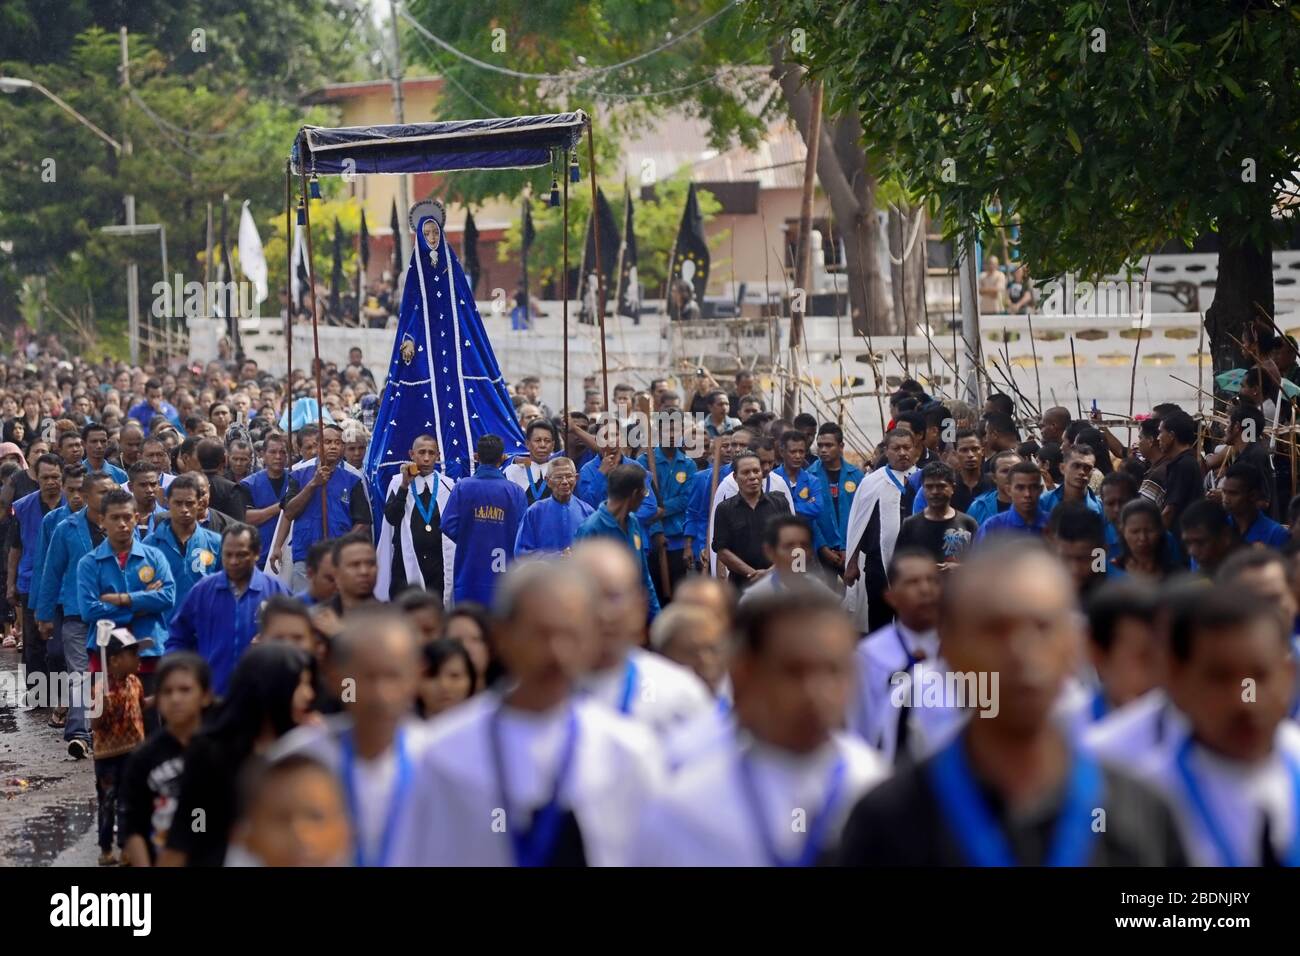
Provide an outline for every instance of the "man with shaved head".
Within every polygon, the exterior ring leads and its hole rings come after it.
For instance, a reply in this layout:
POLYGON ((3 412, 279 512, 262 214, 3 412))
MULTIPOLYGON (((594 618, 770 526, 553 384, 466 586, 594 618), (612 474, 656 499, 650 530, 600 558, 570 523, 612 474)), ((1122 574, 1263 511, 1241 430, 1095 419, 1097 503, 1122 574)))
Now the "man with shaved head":
POLYGON ((498 657, 509 675, 502 692, 482 693, 432 724, 425 749, 414 767, 410 795, 403 802, 395 832, 395 866, 626 866, 644 803, 660 787, 662 758, 653 737, 644 728, 616 716, 600 702, 572 693, 590 655, 589 615, 594 596, 584 576, 554 559, 530 558, 513 565, 495 590, 493 643, 498 657))
POLYGON ((694 673, 662 656, 643 649, 648 595, 642 570, 630 550, 609 539, 592 539, 577 543, 572 554, 576 573, 593 584, 596 594, 594 622, 596 633, 584 686, 591 696, 661 735, 692 717, 715 706, 707 687, 694 673))
POLYGON ((1072 416, 1066 407, 1057 406, 1046 409, 1042 414, 1039 424, 1039 429, 1042 443, 1054 442, 1061 443, 1065 430, 1072 420, 1072 416))
MULTIPOLYGON (((936 753, 867 794, 853 811, 844 836, 841 861, 848 865, 1083 866, 1087 865, 1178 866, 1185 862, 1182 847, 1169 807, 1148 788, 1102 765, 1080 750, 1052 716, 1067 680, 1078 666, 1083 630, 1070 580, 1060 563, 1035 542, 1019 539, 1014 543, 992 542, 947 576, 940 602, 940 649, 952 674, 966 681, 949 680, 941 691, 946 706, 966 706, 973 711, 964 728, 936 753), (980 699, 977 714, 970 699, 956 700, 981 675, 988 675, 994 700, 980 699)), ((910 706, 923 706, 913 686, 910 706)), ((898 706, 908 687, 899 684, 898 706)), ((930 707, 930 687, 923 704, 930 707)))
POLYGON ((394 859, 393 830, 409 792, 413 767, 423 736, 412 712, 420 666, 419 642, 410 625, 395 608, 369 607, 352 612, 330 644, 330 694, 336 697, 343 682, 350 680, 354 693, 342 695, 347 713, 330 717, 325 723, 301 726, 277 743, 273 760, 297 752, 314 757, 337 774, 348 799, 354 842, 352 860, 355 866, 385 866, 394 859))

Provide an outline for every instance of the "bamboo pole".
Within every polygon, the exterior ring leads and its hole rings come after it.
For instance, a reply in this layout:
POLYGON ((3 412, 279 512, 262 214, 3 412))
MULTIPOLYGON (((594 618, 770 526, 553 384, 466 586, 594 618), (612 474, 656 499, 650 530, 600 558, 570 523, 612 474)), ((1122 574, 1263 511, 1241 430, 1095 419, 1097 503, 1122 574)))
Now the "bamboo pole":
MULTIPOLYGON (((563 374, 563 408, 564 422, 567 438, 570 388, 569 377, 569 294, 568 286, 569 270, 568 241, 568 216, 569 206, 568 195, 569 177, 561 161, 561 169, 563 174, 562 245, 562 275, 561 280, 562 302, 563 374)), ((604 398, 605 412, 610 413, 607 392, 604 398)), ((525 295, 525 303, 526 315, 530 314, 530 303, 525 295)))
POLYGON ((587 137, 589 156, 589 175, 591 182, 593 231, 597 276, 597 290, 602 376, 605 408, 609 409, 609 394, 606 337, 605 301, 606 291, 601 260, 600 223, 597 202, 598 192, 593 130, 592 123, 587 123, 587 137))
MULTIPOLYGON (((1145 329, 1140 326, 1138 327, 1131 373, 1130 391, 1129 412, 1129 417, 1132 418, 1134 411, 1136 372, 1140 347, 1145 329)), ((1129 427, 1126 439, 1130 446, 1132 441, 1131 427, 1129 427)))
POLYGON ((288 420, 287 437, 289 456, 293 454, 292 434, 293 436, 292 381, 293 330, 294 321, 292 291, 293 269, 293 253, 296 239, 293 222, 292 183, 291 163, 287 160, 285 165, 286 179, 285 193, 286 197, 286 217, 287 263, 288 267, 286 275, 286 323, 285 327, 287 364, 285 394, 288 420))
MULTIPOLYGON (((302 194, 304 198, 304 225, 307 250, 307 265, 311 299, 314 363, 314 373, 318 405, 318 438, 317 471, 323 464, 323 393, 321 379, 321 368, 318 325, 319 305, 315 289, 312 238, 310 223, 310 198, 307 172, 305 168, 300 173, 302 194)), ((321 493, 322 536, 329 538, 327 489, 322 485, 321 493)), ((289 415, 292 419, 292 408, 289 415)))
POLYGON ((1042 408, 1043 402, 1041 387, 1041 379, 1035 341, 1032 324, 1032 318, 1030 313, 1026 311, 1026 316, 1031 353, 1034 365, 1037 397, 1040 409, 1042 408))
POLYGON ((1084 418, 1081 403, 1081 395, 1079 387, 1074 339, 1073 334, 1069 338, 1072 369, 1074 382, 1076 391, 1076 407, 1079 420, 1084 418))

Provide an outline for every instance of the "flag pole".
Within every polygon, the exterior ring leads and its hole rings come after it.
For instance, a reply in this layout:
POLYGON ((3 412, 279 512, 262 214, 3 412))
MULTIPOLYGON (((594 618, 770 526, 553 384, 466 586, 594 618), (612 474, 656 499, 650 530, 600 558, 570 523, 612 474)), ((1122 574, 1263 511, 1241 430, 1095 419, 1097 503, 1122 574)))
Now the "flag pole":
MULTIPOLYGON (((318 313, 319 305, 315 289, 312 238, 310 223, 310 198, 307 172, 305 166, 301 173, 301 187, 304 200, 304 226, 307 251, 307 265, 311 299, 314 363, 314 373, 318 405, 318 440, 317 471, 323 465, 323 400, 318 325, 318 313)), ((329 537, 328 524, 328 507, 326 489, 321 487, 322 537, 329 537)), ((292 420, 292 406, 289 413, 292 420)))
MULTIPOLYGON (((562 237, 562 275, 561 279, 563 326, 563 418, 567 441, 570 390, 569 379, 569 292, 568 287, 569 265, 568 245, 569 177, 561 162, 563 184, 562 237)), ((525 317, 530 315, 527 286, 525 284, 525 317)))
POLYGON ((601 259, 601 248, 597 190, 597 180, 592 125, 589 120, 586 128, 589 153, 589 174, 591 182, 593 231, 597 272, 598 312, 600 335, 602 378, 605 409, 610 409, 605 332, 605 296, 606 292, 601 259))
POLYGON ((287 368, 286 373, 285 402, 288 418, 287 438, 289 455, 293 453, 292 434, 293 436, 292 399, 293 309, 292 284, 294 271, 293 266, 293 252, 296 240, 293 223, 292 184, 291 162, 287 160, 285 165, 286 177, 286 247, 288 268, 286 275, 286 322, 285 327, 287 368))

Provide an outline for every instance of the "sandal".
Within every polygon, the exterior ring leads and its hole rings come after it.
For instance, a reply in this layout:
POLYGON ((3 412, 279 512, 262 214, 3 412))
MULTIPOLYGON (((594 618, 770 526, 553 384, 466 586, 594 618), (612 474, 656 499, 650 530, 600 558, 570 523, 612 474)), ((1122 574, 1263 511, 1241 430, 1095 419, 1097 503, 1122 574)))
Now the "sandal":
POLYGON ((50 728, 61 729, 65 727, 67 715, 66 711, 62 711, 56 710, 49 718, 47 724, 50 728))

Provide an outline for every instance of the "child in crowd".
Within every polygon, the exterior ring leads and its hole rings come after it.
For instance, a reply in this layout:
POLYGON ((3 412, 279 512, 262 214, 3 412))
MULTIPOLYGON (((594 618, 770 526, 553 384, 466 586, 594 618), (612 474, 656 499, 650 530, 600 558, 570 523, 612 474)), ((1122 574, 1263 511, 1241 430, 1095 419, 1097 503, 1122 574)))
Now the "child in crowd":
POLYGON ((153 700, 146 700, 142 682, 138 676, 140 669, 139 650, 153 645, 152 639, 137 640, 127 629, 117 628, 100 641, 106 656, 104 685, 96 689, 100 704, 98 716, 91 717, 99 844, 99 866, 110 866, 120 862, 113 849, 115 828, 119 849, 125 844, 125 828, 116 828, 118 795, 127 761, 145 739, 143 711, 153 700))

